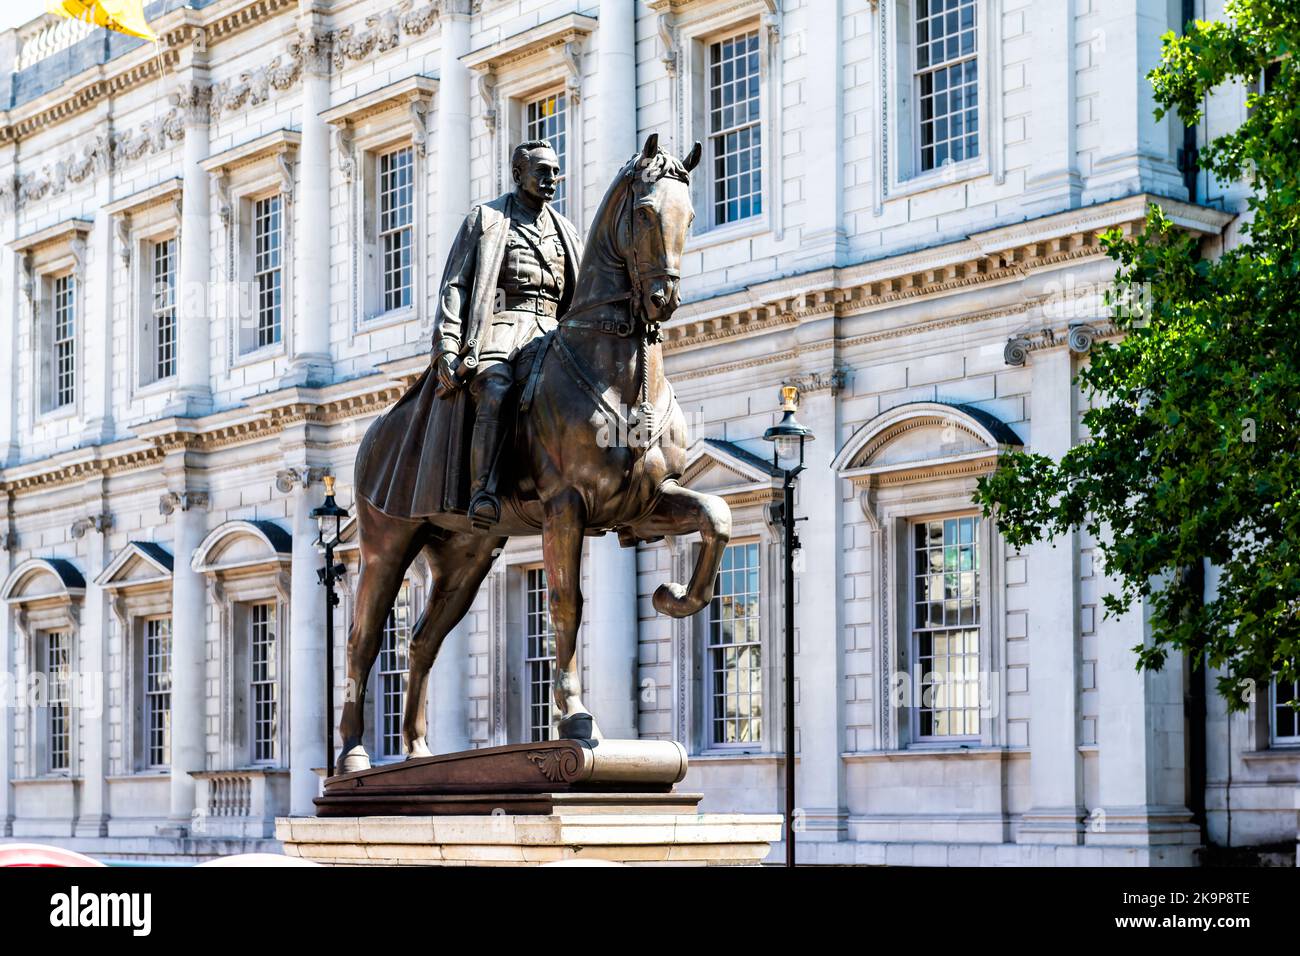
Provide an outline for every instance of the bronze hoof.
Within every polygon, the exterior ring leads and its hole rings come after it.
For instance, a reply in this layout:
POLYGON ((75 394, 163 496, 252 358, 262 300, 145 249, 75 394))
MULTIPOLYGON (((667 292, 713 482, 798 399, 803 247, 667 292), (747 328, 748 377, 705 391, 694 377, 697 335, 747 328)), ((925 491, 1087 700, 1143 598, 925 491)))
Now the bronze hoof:
POLYGON ((590 713, 577 713, 560 719, 557 726, 557 734, 560 739, 580 739, 587 740, 593 738, 594 719, 590 713))

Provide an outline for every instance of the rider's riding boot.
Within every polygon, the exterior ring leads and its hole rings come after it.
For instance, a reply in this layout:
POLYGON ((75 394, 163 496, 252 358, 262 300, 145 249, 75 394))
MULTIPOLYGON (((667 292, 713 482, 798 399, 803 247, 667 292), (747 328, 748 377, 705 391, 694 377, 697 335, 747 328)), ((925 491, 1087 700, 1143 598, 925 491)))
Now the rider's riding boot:
POLYGON ((505 431, 503 424, 496 418, 479 418, 474 424, 471 453, 471 470, 474 477, 470 490, 468 513, 472 526, 484 531, 500 521, 500 502, 496 494, 496 467, 505 431))

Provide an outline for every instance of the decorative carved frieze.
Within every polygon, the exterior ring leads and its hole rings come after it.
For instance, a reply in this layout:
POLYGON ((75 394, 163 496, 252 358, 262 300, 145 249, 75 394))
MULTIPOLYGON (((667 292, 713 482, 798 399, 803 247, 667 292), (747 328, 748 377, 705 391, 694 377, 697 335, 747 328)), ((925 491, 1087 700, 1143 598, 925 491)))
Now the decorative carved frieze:
POLYGON ((332 63, 335 69, 344 69, 348 60, 360 61, 375 53, 387 52, 400 45, 404 36, 419 36, 428 31, 437 19, 441 5, 440 0, 432 0, 417 7, 412 0, 403 0, 393 9, 368 16, 361 25, 348 25, 333 35, 332 63))
POLYGON ((209 496, 207 492, 184 491, 180 492, 167 492, 160 497, 159 504, 159 510, 161 515, 170 515, 178 511, 183 512, 198 508, 206 508, 209 504, 209 496))
POLYGON ((256 106, 267 101, 272 91, 283 92, 292 88, 301 76, 304 64, 304 46, 300 40, 291 42, 287 62, 284 54, 279 54, 266 63, 242 72, 235 78, 218 83, 212 89, 211 111, 214 119, 250 106, 256 106))

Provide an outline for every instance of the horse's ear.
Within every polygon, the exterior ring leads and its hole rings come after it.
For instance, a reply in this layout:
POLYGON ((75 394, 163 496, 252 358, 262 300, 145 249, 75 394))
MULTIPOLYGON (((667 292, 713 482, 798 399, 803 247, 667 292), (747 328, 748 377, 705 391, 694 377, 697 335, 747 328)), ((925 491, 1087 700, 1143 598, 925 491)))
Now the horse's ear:
POLYGON ((683 161, 684 168, 689 172, 693 170, 698 164, 702 154, 702 142, 696 141, 692 148, 683 161))
POLYGON ((641 155, 644 160, 650 160, 654 158, 658 151, 658 133, 651 133, 646 140, 641 155))

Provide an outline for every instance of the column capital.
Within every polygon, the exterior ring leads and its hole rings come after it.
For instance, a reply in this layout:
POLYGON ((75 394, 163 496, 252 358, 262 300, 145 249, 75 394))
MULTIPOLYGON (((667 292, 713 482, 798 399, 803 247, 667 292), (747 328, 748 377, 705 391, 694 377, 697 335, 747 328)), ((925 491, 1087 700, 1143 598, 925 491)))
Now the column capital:
POLYGON ((206 508, 209 503, 209 496, 207 492, 195 491, 184 491, 180 492, 167 492, 160 497, 159 504, 160 515, 170 515, 177 511, 185 512, 193 509, 206 508))
POLYGON ((832 396, 841 391, 847 382, 848 374, 844 368, 832 368, 801 373, 782 379, 782 385, 793 385, 798 388, 801 396, 828 390, 832 396))
POLYGON ((1044 326, 1040 328, 1020 330, 1009 337, 1004 348, 1004 361, 1007 366, 1021 367, 1026 365, 1031 353, 1065 346, 1074 356, 1087 356, 1096 339, 1114 334, 1116 330, 1112 324, 1105 320, 1093 322, 1072 322, 1064 327, 1044 326))
POLYGON ((333 33, 312 23, 305 23, 300 27, 297 38, 292 42, 290 49, 292 58, 301 62, 301 68, 304 75, 316 77, 327 77, 331 74, 334 37, 333 33))
POLYGON ((113 519, 111 514, 106 512, 77 518, 70 527, 70 532, 73 538, 78 539, 83 538, 87 532, 93 530, 103 535, 113 527, 113 519))
POLYGON ((185 126, 208 126, 211 114, 212 90, 210 85, 188 81, 179 85, 172 93, 169 98, 171 105, 178 109, 182 120, 185 126))
POLYGON ((326 467, 314 466, 302 466, 282 469, 277 471, 275 483, 277 490, 283 493, 290 493, 297 486, 305 489, 313 483, 319 483, 330 473, 330 469, 326 467))

